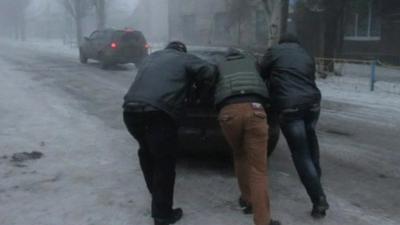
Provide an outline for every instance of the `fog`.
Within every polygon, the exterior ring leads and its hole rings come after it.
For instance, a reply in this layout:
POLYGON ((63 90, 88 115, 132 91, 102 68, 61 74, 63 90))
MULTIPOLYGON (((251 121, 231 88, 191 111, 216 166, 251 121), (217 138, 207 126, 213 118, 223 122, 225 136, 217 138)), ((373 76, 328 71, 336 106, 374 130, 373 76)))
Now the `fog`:
MULTIPOLYGON (((150 42, 166 42, 173 39, 180 39, 192 44, 223 45, 240 45, 244 43, 257 44, 257 40, 262 39, 267 42, 268 27, 269 25, 266 15, 261 16, 265 23, 261 31, 265 37, 261 38, 250 34, 247 29, 252 33, 260 32, 250 25, 255 24, 255 19, 245 19, 245 17, 260 17, 259 12, 254 13, 249 10, 260 11, 264 8, 261 0, 253 1, 214 0, 194 1, 168 0, 0 0, 0 36, 25 41, 31 39, 59 39, 66 43, 77 43, 97 29, 111 28, 120 29, 128 28, 141 30, 150 42), (242 11, 243 7, 251 7, 242 11), (104 5, 99 7, 102 1, 104 5)), ((272 2, 271 9, 275 6, 272 2)))
POLYGON ((300 41, 309 52, 316 56, 322 56, 326 58, 348 58, 367 59, 376 58, 395 64, 400 64, 400 46, 396 41, 400 33, 400 2, 393 0, 380 1, 376 0, 362 1, 354 0, 210 0, 25 0, 0 0, 0 37, 10 38, 22 41, 37 39, 48 40, 59 40, 72 46, 78 46, 85 36, 90 35, 94 30, 108 28, 123 29, 128 28, 142 31, 150 43, 164 43, 173 40, 180 40, 190 45, 210 46, 232 46, 246 49, 262 51, 277 43, 281 34, 285 32, 290 32, 298 34, 300 41))
MULTIPOLYGON (((93 31, 97 29, 97 20, 95 0, 0 0, 0 36, 25 40, 42 38, 43 39, 60 39, 71 42, 76 42, 77 23, 76 20, 81 19, 82 35, 87 36, 93 31), (80 11, 73 4, 80 4, 80 11)), ((138 4, 137 0, 105 0, 105 27, 110 28, 121 28, 132 27, 134 24, 133 17, 138 4)))

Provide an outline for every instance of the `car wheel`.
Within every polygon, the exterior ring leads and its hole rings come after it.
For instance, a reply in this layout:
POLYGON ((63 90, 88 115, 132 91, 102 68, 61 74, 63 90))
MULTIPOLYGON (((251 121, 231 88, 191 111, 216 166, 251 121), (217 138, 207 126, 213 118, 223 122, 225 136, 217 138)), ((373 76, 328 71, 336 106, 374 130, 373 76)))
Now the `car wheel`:
POLYGON ((81 49, 79 49, 79 55, 80 61, 82 64, 86 64, 88 62, 88 58, 86 57, 81 49))
POLYGON ((103 70, 107 70, 111 65, 111 64, 107 62, 102 60, 101 62, 100 60, 101 66, 101 67, 103 70))
POLYGON ((270 157, 276 149, 277 145, 279 141, 280 133, 280 128, 279 124, 278 119, 275 114, 270 114, 269 118, 268 116, 269 124, 268 132, 269 136, 267 146, 268 153, 268 157, 270 157))
POLYGON ((139 68, 141 64, 141 61, 137 61, 139 62, 134 62, 136 68, 139 68))
POLYGON ((267 145, 268 145, 267 149, 268 153, 267 151, 268 158, 271 157, 271 156, 276 149, 279 139, 279 130, 278 133, 276 133, 272 135, 269 136, 271 137, 269 137, 267 145))
POLYGON ((137 68, 139 68, 141 65, 145 57, 140 57, 142 58, 137 59, 134 63, 137 68))
POLYGON ((99 55, 99 61, 102 69, 104 70, 108 69, 111 65, 109 61, 108 62, 103 53, 104 52, 100 52, 99 55))

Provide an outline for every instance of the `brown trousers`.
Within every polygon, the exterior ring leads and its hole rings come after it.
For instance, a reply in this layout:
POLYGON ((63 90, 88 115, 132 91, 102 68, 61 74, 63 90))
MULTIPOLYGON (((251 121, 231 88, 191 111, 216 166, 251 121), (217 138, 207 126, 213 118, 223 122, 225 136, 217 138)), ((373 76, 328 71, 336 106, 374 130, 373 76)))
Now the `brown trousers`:
POLYGON ((220 112, 219 117, 220 125, 227 140, 234 152, 234 158, 235 172, 237 177, 242 199, 252 204, 255 225, 269 225, 271 219, 268 192, 267 165, 267 146, 268 134, 267 115, 262 107, 258 107, 252 103, 240 103, 224 106, 220 112))

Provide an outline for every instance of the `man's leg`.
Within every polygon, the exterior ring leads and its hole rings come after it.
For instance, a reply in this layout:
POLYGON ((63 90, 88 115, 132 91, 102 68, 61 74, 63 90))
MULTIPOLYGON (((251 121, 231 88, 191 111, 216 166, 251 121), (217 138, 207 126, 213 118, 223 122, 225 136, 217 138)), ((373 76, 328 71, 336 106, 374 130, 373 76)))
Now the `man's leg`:
POLYGON ((247 114, 244 136, 244 148, 247 155, 250 170, 249 171, 249 179, 252 205, 253 209, 255 225, 269 225, 271 220, 269 200, 268 190, 267 167, 267 149, 268 129, 266 120, 267 120, 266 114, 264 110, 254 109, 253 110, 249 103, 247 114))
POLYGON ((319 105, 318 107, 314 107, 308 110, 307 115, 306 113, 305 121, 307 136, 310 148, 312 160, 318 173, 319 177, 321 177, 320 157, 320 153, 318 139, 317 137, 315 128, 319 118, 320 112, 319 105))
POLYGON ((152 189, 153 167, 154 163, 153 158, 149 150, 148 146, 146 142, 146 115, 142 113, 136 113, 124 111, 124 122, 128 130, 133 137, 138 141, 139 147, 138 153, 140 164, 149 192, 152 193, 152 189))
MULTIPOLYGON (((319 158, 320 160, 319 145, 318 140, 315 129, 319 117, 320 111, 319 105, 308 109, 305 115, 305 121, 307 136, 310 147, 311 157, 318 174, 320 180, 321 178, 321 170, 320 163, 319 158)), ((330 208, 324 192, 322 186, 321 187, 322 192, 320 195, 317 203, 313 205, 313 209, 311 215, 315 218, 320 218, 326 216, 326 210, 330 208)))
POLYGON ((302 112, 298 112, 294 113, 289 113, 281 115, 281 128, 283 133, 286 138, 288 144, 291 151, 293 160, 297 171, 304 186, 314 205, 319 202, 319 197, 324 194, 322 188, 320 181, 318 172, 314 164, 312 159, 303 116, 302 112))
POLYGON ((159 219, 167 219, 171 217, 173 212, 172 205, 173 207, 173 199, 175 179, 176 152, 177 150, 177 127, 174 121, 166 113, 159 112, 152 115, 151 122, 149 125, 147 133, 147 142, 154 161, 152 186, 153 188, 152 197, 152 217, 159 219))
POLYGON ((238 183, 241 194, 240 198, 243 203, 249 205, 251 201, 250 196, 250 192, 248 176, 248 172, 249 168, 248 166, 247 157, 243 149, 243 125, 241 108, 240 104, 232 104, 224 107, 219 114, 219 122, 223 133, 226 139, 233 151, 235 173, 238 183))

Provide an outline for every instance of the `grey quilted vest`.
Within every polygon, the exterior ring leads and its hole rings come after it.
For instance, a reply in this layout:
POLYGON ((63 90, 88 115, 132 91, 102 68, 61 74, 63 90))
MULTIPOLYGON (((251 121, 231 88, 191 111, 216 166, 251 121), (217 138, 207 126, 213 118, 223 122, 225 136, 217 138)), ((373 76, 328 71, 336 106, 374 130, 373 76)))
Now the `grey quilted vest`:
POLYGON ((239 54, 237 55, 229 56, 221 63, 218 66, 220 74, 216 88, 215 97, 215 102, 217 105, 229 97, 236 96, 252 94, 258 95, 262 98, 269 99, 269 96, 267 88, 263 80, 259 74, 256 67, 256 60, 253 56, 246 54, 239 54))

